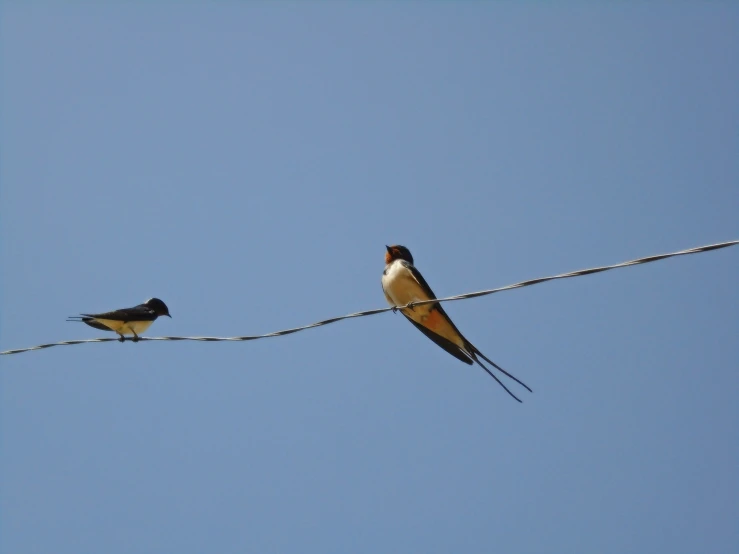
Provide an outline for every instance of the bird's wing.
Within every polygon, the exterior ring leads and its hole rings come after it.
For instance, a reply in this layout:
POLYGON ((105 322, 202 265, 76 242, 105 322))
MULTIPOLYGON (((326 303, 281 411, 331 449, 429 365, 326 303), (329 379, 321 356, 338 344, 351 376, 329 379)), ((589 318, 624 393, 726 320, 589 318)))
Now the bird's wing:
POLYGON ((466 354, 464 350, 449 340, 435 333, 426 327, 404 314, 407 319, 428 338, 443 349, 456 358, 465 363, 471 365, 473 364, 473 360, 466 354))
POLYGON ((156 313, 148 307, 144 305, 140 305, 130 308, 121 309, 103 313, 93 314, 81 314, 82 316, 89 317, 96 319, 103 319, 115 321, 152 321, 158 318, 157 317, 156 313))
MULTIPOLYGON (((430 299, 436 299, 436 296, 420 272, 411 264, 407 262, 404 262, 404 266, 410 271, 413 277, 429 298, 430 299)), ((466 343, 468 342, 459 330, 445 311, 440 303, 438 303, 433 305, 433 310, 438 311, 439 314, 457 335, 466 343)), ((459 348, 456 344, 454 348, 459 348)), ((432 333, 434 331, 428 331, 432 333)))

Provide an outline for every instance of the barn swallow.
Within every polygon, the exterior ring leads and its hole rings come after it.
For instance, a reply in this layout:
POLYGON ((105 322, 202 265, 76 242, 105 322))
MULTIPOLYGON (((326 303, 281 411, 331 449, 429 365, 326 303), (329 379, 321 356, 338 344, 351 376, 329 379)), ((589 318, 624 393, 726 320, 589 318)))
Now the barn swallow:
POLYGON ((152 298, 143 303, 131 308, 126 308, 98 314, 85 314, 70 317, 66 321, 76 321, 85 323, 94 328, 106 331, 113 331, 120 335, 119 342, 125 342, 124 334, 133 334, 132 342, 139 342, 139 334, 145 332, 159 316, 167 316, 171 318, 168 308, 164 302, 157 298, 152 298))
POLYGON ((437 298, 419 271, 413 264, 414 260, 408 248, 400 245, 386 246, 387 252, 385 256, 386 265, 382 277, 382 287, 388 303, 394 307, 398 307, 404 316, 427 337, 450 354, 468 365, 476 363, 481 367, 517 401, 522 401, 508 389, 494 373, 479 360, 478 355, 508 377, 532 392, 531 388, 499 366, 483 354, 463 336, 446 313, 440 303, 434 303, 411 307, 402 307, 414 302, 430 300, 437 298))

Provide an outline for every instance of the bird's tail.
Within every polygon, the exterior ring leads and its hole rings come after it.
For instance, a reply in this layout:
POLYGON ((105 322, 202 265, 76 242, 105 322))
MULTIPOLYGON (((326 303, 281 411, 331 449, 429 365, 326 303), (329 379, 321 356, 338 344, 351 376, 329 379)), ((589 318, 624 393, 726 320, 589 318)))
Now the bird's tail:
POLYGON ((480 361, 477 357, 478 355, 502 373, 525 388, 530 392, 533 392, 531 388, 519 379, 504 369, 488 358, 480 351, 470 343, 467 343, 468 350, 472 353, 473 360, 501 385, 509 395, 519 402, 523 402, 518 397, 509 390, 506 386, 490 369, 480 362, 480 361))
POLYGON ((91 317, 79 316, 69 316, 66 321, 69 322, 85 322, 85 323, 93 319, 91 317))
POLYGON ((108 331, 115 331, 102 323, 98 322, 94 317, 81 315, 83 316, 71 316, 65 321, 72 322, 81 322, 86 324, 89 326, 99 330, 108 331))

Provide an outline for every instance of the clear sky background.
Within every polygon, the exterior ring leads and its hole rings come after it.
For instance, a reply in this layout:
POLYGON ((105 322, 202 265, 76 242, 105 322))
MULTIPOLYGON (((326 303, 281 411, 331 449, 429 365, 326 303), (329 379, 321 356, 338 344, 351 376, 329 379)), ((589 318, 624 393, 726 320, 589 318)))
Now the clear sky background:
MULTIPOLYGON (((131 306, 157 295, 169 305, 174 319, 158 320, 146 335, 256 335, 386 304, 380 286, 386 244, 406 244, 437 295, 452 295, 557 273, 739 238, 739 6, 730 2, 653 4, 341 3, 78 3, 54 7, 16 2, 2 5, 1 195, 1 349, 109 335, 64 319, 77 313, 131 306)), ((435 346, 398 314, 385 313, 278 338, 245 343, 105 343, 56 348, 0 358, 0 550, 4 553, 294 552, 723 553, 739 551, 739 296, 739 247, 448 304, 449 314, 474 345, 534 388, 519 406, 479 368, 466 366, 435 346)))

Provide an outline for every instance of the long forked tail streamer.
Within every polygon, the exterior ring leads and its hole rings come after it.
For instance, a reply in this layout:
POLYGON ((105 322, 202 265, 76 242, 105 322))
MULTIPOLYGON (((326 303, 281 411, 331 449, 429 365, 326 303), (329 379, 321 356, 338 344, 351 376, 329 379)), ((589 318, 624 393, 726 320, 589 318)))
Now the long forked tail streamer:
MULTIPOLYGON (((516 396, 491 370, 484 365, 477 359, 474 361, 487 372, 506 392, 513 398, 520 403, 522 403, 521 399, 516 396)), ((533 392, 527 386, 526 388, 531 392, 533 392)))

